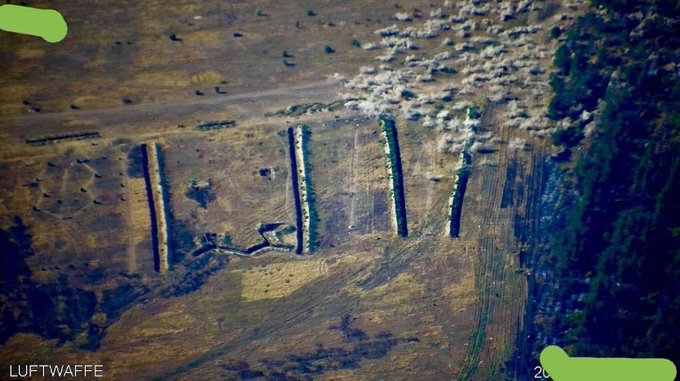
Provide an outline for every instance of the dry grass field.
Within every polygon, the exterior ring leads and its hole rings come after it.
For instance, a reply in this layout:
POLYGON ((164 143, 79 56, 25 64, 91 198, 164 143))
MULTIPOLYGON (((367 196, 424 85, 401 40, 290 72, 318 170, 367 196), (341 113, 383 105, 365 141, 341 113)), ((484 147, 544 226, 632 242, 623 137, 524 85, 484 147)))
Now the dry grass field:
POLYGON ((550 94, 538 94, 550 71, 550 28, 579 11, 552 1, 537 1, 524 11, 518 8, 513 18, 499 20, 496 2, 350 1, 160 1, 107 1, 31 2, 32 6, 58 7, 70 24, 68 39, 54 46, 26 36, 0 34, 0 229, 15 272, 3 282, 3 310, 14 317, 1 333, 0 362, 3 368, 12 363, 102 363, 106 379, 325 379, 329 380, 498 379, 511 355, 526 296, 526 279, 517 257, 523 231, 532 231, 532 193, 540 188, 543 162, 551 152, 543 120, 529 119, 537 128, 511 125, 510 102, 540 115, 550 94), (422 103, 423 116, 452 125, 469 106, 480 110, 470 176, 462 211, 460 239, 451 239, 445 232, 460 150, 441 148, 467 132, 405 117, 410 99, 385 112, 394 116, 399 136, 409 237, 397 238, 392 232, 388 175, 378 119, 363 105, 308 113, 271 115, 294 105, 340 101, 353 91, 376 108, 382 96, 403 87, 420 95, 437 94, 452 86, 452 98, 422 103), (453 56, 442 61, 452 69, 433 80, 414 80, 370 93, 382 77, 361 78, 385 51, 361 48, 382 39, 375 31, 392 25, 420 27, 434 19, 450 24, 435 36, 415 39, 419 49, 397 55, 381 73, 397 76, 410 53, 425 59, 449 49, 453 56), (308 158, 318 219, 316 250, 303 256, 271 250, 251 256, 234 254, 275 238, 292 245, 296 220, 286 128, 303 124, 309 126, 308 158), (154 272, 153 226, 141 153, 142 143, 162 146, 162 180, 167 196, 171 272, 154 272), (524 37, 547 53, 532 60, 536 67, 521 69, 505 84, 476 83, 468 78, 482 75, 485 48, 503 44, 508 67, 519 66, 524 47, 502 30, 538 25, 540 29, 524 37), (477 24, 469 29, 453 19, 465 6, 484 10, 467 16, 477 24), (32 140, 98 132, 98 136, 35 145, 32 140), (260 225, 277 223, 286 234, 259 232, 260 225), (360 91, 346 84, 357 77, 372 84, 360 91), (403 23, 393 17, 399 12, 420 16, 403 23), (206 122, 235 121, 215 129, 201 128, 206 122), (436 116, 449 108, 454 118, 436 116), (463 109, 452 106, 458 102, 471 102, 463 109), (496 86, 506 86, 501 100, 496 86))

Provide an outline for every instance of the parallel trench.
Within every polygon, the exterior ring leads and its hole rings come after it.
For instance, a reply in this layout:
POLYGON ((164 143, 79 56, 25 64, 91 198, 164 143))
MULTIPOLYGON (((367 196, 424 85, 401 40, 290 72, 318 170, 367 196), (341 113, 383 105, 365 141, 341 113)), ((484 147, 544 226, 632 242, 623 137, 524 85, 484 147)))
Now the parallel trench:
POLYGON ((289 152, 290 160, 290 169, 296 216, 296 239, 297 243, 295 252, 299 255, 302 254, 303 248, 303 232, 302 209, 299 186, 298 170, 298 166, 295 149, 295 134, 294 130, 291 126, 287 131, 288 133, 289 152))
POLYGON ((468 181, 470 176, 470 170, 472 162, 470 153, 463 152, 462 156, 463 160, 462 166, 458 171, 453 197, 453 200, 451 204, 449 227, 449 236, 452 238, 456 238, 460 237, 461 221, 462 215, 463 203, 468 181))
POLYGON ((170 270, 170 252, 169 248, 170 236, 168 222, 170 221, 168 207, 168 196, 164 186, 161 150, 158 144, 154 143, 150 145, 142 144, 142 161, 143 171, 146 187, 146 192, 150 215, 152 244, 153 250, 154 266, 154 270, 158 272, 164 273, 170 270))
POLYGON ((388 170, 392 188, 392 194, 391 199, 395 216, 395 227, 397 235, 401 237, 408 237, 407 217, 403 179, 403 171, 398 136, 395 123, 392 119, 380 118, 385 139, 385 144, 388 151, 386 159, 388 162, 388 170))

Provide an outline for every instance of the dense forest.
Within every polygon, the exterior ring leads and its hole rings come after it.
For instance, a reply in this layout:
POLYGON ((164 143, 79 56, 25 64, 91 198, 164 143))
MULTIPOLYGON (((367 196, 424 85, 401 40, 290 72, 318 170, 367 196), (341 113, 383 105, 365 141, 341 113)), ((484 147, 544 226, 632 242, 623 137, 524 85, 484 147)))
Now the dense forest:
POLYGON ((553 33, 554 38, 562 34, 563 40, 554 57, 556 72, 550 80, 555 93, 548 115, 566 127, 553 136, 553 141, 573 156, 564 166, 562 205, 546 259, 553 265, 558 303, 551 317, 550 336, 573 356, 624 357, 666 357, 680 365, 680 202, 680 167, 680 1, 593 0, 591 11, 577 20, 572 30, 553 33))

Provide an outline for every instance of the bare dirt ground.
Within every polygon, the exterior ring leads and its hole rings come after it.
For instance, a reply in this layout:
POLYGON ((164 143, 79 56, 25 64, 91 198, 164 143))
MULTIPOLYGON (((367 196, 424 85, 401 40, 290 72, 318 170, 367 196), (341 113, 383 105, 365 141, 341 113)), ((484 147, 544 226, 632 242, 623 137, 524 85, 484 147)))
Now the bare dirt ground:
MULTIPOLYGON (((107 379, 235 379, 288 377, 292 379, 499 379, 512 351, 526 296, 526 272, 518 268, 519 230, 530 230, 532 197, 543 162, 550 151, 541 114, 548 97, 531 84, 547 80, 550 54, 533 58, 539 70, 522 69, 507 87, 512 93, 492 101, 498 91, 483 80, 470 80, 484 75, 487 44, 482 38, 498 39, 507 53, 493 53, 493 61, 509 57, 513 66, 531 46, 492 29, 492 20, 505 30, 537 24, 542 28, 526 39, 549 52, 549 31, 561 12, 574 13, 558 4, 543 20, 539 9, 528 9, 499 22, 498 11, 486 2, 431 4, 422 1, 226 2, 178 2, 170 9, 158 0, 120 6, 109 2, 90 4, 96 23, 83 6, 65 5, 74 38, 53 49, 24 38, 0 37, 1 53, 17 65, 2 64, 3 93, 0 98, 0 228, 4 233, 25 225, 30 254, 15 260, 27 264, 26 283, 54 293, 54 321, 40 327, 25 322, 42 319, 37 309, 22 321, 25 327, 0 346, 1 365, 43 358, 54 362, 103 363, 107 379), (361 108, 343 107, 298 115, 284 113, 290 106, 341 101, 349 89, 334 73, 350 78, 392 47, 361 48, 382 38, 373 31, 397 24, 404 30, 433 20, 450 25, 436 36, 418 39, 420 60, 449 49, 453 53, 442 61, 453 69, 431 81, 391 85, 390 91, 414 88, 419 97, 453 86, 453 99, 423 102, 422 112, 437 123, 426 126, 403 115, 412 99, 392 100, 402 156, 409 238, 396 238, 391 232, 389 185, 378 120, 365 107, 381 107, 377 75, 363 69, 357 81, 371 83, 361 108), (286 128, 306 123, 311 131, 308 156, 318 220, 318 249, 311 255, 271 252, 248 259, 218 251, 200 252, 209 239, 245 249, 263 241, 257 226, 275 223, 296 226, 286 128), (153 270, 151 230, 139 146, 145 143, 160 143, 172 218, 173 270, 162 276, 153 270), (480 117, 472 167, 463 207, 461 237, 453 240, 444 233, 459 153, 449 146, 467 131, 452 129, 468 106, 480 109, 480 117), (27 140, 85 132, 99 132, 97 138, 40 145, 27 144, 27 140), (479 24, 471 28, 453 19, 460 10, 478 3, 488 7, 468 16, 479 24), (235 126, 201 131, 201 122, 234 120, 235 126), (74 312, 72 289, 83 291, 83 312, 74 312), (510 114, 512 100, 530 112, 510 114), (412 21, 397 21, 395 13, 410 14, 412 21), (289 54, 294 66, 283 65, 283 49, 289 54), (510 124, 529 118, 531 129, 510 124), (119 30, 106 24, 127 20, 119 30), (138 20, 150 20, 142 31, 138 20), (437 114, 450 108, 452 117, 437 114)), ((406 66, 405 53, 382 68, 387 77, 406 66)))

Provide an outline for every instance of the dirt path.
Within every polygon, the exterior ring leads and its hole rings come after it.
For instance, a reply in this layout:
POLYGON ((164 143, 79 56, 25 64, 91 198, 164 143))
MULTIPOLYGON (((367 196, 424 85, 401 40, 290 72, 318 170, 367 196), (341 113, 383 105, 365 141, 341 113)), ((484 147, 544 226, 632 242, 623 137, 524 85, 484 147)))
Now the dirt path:
POLYGON ((328 91, 340 84, 340 80, 326 80, 307 84, 231 95, 208 97, 200 97, 192 101, 172 103, 148 103, 102 109, 48 113, 35 113, 19 116, 4 117, 0 118, 0 125, 10 124, 12 122, 19 122, 26 123, 34 121, 57 120, 68 120, 76 118, 131 119, 146 114, 188 112, 201 106, 220 106, 244 103, 246 101, 260 100, 273 97, 290 95, 295 96, 309 96, 328 91))
POLYGON ((355 214, 356 202, 357 194, 356 196, 357 186, 356 182, 357 177, 356 174, 357 152, 356 148, 358 144, 359 133, 359 129, 355 127, 355 133, 352 154, 350 174, 351 175, 350 182, 350 193, 351 201, 350 205, 349 222, 350 227, 356 226, 356 218, 355 214))
MULTIPOLYGON (((173 128, 159 130, 142 123, 128 124, 124 123, 118 124, 110 120, 103 123, 109 128, 103 137, 92 142, 129 138, 139 142, 158 140, 162 138, 185 137, 190 134, 201 135, 206 133, 194 129, 186 128, 173 128)), ((0 163, 9 163, 17 161, 22 161, 29 157, 33 159, 48 160, 54 156, 54 150, 46 147, 53 147, 52 143, 45 147, 35 147, 24 144, 26 129, 24 124, 23 128, 12 127, 14 134, 3 134, 0 145, 16 147, 12 150, 0 150, 0 163)), ((294 117, 265 117, 255 113, 247 117, 238 119, 236 129, 247 130, 254 127, 269 126, 285 126, 288 120, 296 124, 315 123, 329 119, 330 113, 317 112, 313 114, 294 117)), ((41 135, 60 134, 67 132, 73 132, 74 128, 84 129, 81 127, 73 127, 64 122, 59 122, 48 128, 36 131, 35 136, 41 135)), ((348 110, 334 110, 333 115, 345 117, 353 114, 348 110)), ((87 141, 69 142, 57 143, 57 145, 90 144, 88 140, 87 141)), ((99 126, 88 129, 100 130, 99 126)), ((295 102, 302 100, 296 98, 295 102)))

